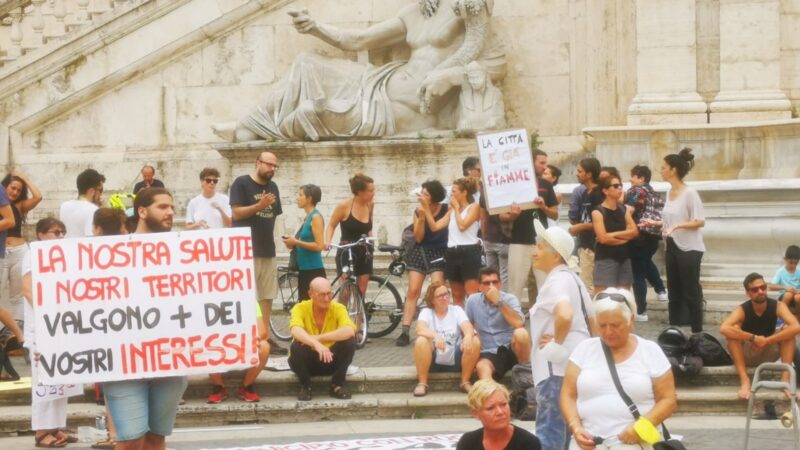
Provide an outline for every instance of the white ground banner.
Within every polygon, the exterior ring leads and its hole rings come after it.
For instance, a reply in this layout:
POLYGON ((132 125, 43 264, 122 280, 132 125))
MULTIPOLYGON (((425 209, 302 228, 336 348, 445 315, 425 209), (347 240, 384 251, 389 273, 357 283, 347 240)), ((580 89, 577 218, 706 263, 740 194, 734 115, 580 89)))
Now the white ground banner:
POLYGON ((454 450, 461 434, 438 434, 440 435, 423 436, 389 437, 315 442, 257 446, 253 447, 237 447, 212 450, 368 450, 434 450, 454 450))

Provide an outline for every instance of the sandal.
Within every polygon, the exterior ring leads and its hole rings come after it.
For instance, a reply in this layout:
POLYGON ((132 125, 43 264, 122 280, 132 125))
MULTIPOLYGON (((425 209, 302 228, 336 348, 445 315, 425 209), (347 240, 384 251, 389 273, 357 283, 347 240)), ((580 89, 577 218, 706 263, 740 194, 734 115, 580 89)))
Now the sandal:
POLYGON ((66 440, 58 439, 54 434, 50 433, 46 433, 36 437, 35 435, 35 447, 40 448, 64 448, 67 444, 66 440))
POLYGON ((413 395, 416 397, 422 397, 427 395, 429 388, 428 384, 422 383, 418 383, 415 387, 413 391, 413 395))
POLYGON ((465 381, 460 384, 460 390, 465 393, 468 394, 472 388, 472 383, 469 381, 465 381))
POLYGON ((91 448, 95 449, 106 450, 114 450, 114 449, 116 445, 116 441, 112 439, 109 438, 104 440, 98 441, 92 445, 91 444, 91 448))
POLYGON ((332 383, 329 393, 331 397, 339 399, 349 399, 352 397, 350 393, 344 386, 339 386, 332 383))
POLYGON ((62 440, 68 443, 75 443, 79 442, 78 437, 70 433, 65 430, 56 430, 53 434, 57 439, 62 440))

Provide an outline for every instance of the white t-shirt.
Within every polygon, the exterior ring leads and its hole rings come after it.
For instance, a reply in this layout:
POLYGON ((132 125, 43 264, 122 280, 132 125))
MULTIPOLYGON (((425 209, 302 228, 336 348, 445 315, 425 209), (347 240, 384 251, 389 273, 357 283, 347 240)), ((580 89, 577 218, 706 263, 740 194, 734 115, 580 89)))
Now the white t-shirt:
POLYGON ((59 218, 66 225, 66 238, 71 238, 93 236, 93 216, 98 206, 86 200, 70 200, 63 203, 60 208, 59 218))
POLYGON ((442 319, 437 318, 432 308, 425 308, 420 311, 418 321, 424 321, 434 332, 443 337, 446 341, 454 346, 460 346, 462 339, 460 325, 470 321, 462 308, 456 305, 449 305, 447 315, 442 319))
MULTIPOLYGON (((675 200, 670 200, 670 196, 668 191, 662 214, 663 230, 672 226, 694 220, 705 220, 703 204, 699 194, 693 189, 686 187, 675 200)), ((701 228, 693 229, 686 229, 682 228, 674 231, 670 236, 674 241, 677 247, 683 251, 696 251, 705 252, 705 248, 703 240, 701 228)))
MULTIPOLYGON (((455 210, 453 210, 448 226, 448 247, 452 247, 464 245, 473 245, 479 243, 478 234, 480 227, 480 220, 475 220, 466 230, 462 231, 458 228, 458 223, 454 214, 456 214, 455 210)), ((478 203, 472 203, 462 210, 461 215, 462 220, 467 217, 472 208, 479 208, 478 203)))
MULTIPOLYGON (((579 277, 570 271, 566 265, 560 265, 552 270, 547 276, 543 285, 539 290, 536 302, 531 310, 530 317, 532 342, 537 343, 543 334, 554 335, 554 316, 556 306, 562 302, 569 302, 573 311, 573 320, 571 328, 562 344, 571 353, 578 344, 591 337, 583 313, 584 309, 591 315, 591 298, 584 284, 579 277)), ((568 361, 561 363, 550 363, 542 354, 538 346, 534 345, 531 351, 531 360, 534 382, 538 384, 553 375, 564 376, 568 361)))
MULTIPOLYGON (((612 440, 629 425, 635 421, 615 387, 602 348, 600 338, 591 338, 580 343, 571 355, 570 360, 581 370, 577 380, 577 409, 585 430, 592 435, 612 440)), ((635 335, 630 335, 637 340, 637 346, 632 355, 624 361, 615 365, 622 387, 638 408, 642 416, 650 411, 655 404, 655 398, 651 380, 661 377, 671 369, 669 362, 661 349, 656 343, 646 340, 635 335)))
POLYGON ((212 204, 216 203, 223 209, 228 217, 232 217, 232 213, 228 196, 219 192, 215 192, 214 196, 207 198, 201 194, 191 199, 188 204, 186 212, 186 224, 193 224, 204 220, 210 228, 223 228, 224 226, 222 215, 212 204))

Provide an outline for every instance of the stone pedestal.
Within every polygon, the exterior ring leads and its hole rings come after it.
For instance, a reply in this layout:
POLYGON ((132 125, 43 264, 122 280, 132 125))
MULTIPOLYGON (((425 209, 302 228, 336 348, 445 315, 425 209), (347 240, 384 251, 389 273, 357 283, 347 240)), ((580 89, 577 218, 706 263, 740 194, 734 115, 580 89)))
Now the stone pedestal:
POLYGON ((707 123, 707 106, 697 91, 697 70, 696 11, 695 0, 675 0, 667 2, 660 0, 636 0, 637 60, 637 94, 628 108, 628 125, 641 125, 671 123, 707 123))
POLYGON ((784 92, 780 90, 781 42, 781 2, 777 0, 720 0, 720 91, 710 106, 710 122, 714 123, 753 120, 775 120, 791 118, 791 104, 784 92))

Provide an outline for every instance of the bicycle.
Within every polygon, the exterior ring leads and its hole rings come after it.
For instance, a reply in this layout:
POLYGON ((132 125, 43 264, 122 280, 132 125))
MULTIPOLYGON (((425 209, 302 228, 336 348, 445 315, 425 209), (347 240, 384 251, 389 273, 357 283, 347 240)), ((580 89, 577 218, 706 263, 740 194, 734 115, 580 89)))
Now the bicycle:
MULTIPOLYGON (((363 309, 366 314, 367 330, 366 337, 373 338, 386 336, 396 329, 402 319, 403 307, 403 301, 396 287, 391 283, 390 278, 394 277, 400 279, 405 272, 406 266, 403 247, 382 244, 377 247, 380 252, 392 253, 392 260, 388 267, 388 275, 386 278, 371 274, 363 300, 363 309)), ((298 273, 289 271, 287 267, 278 267, 278 271, 283 273, 278 278, 278 294, 273 301, 273 310, 270 319, 272 334, 279 340, 287 341, 292 338, 288 326, 291 309, 298 301, 297 289, 298 283, 298 273)), ((333 283, 334 288, 342 277, 337 276, 333 283)), ((348 267, 348 271, 352 273, 352 267, 348 267)), ((341 287, 335 292, 337 296, 341 287)))

